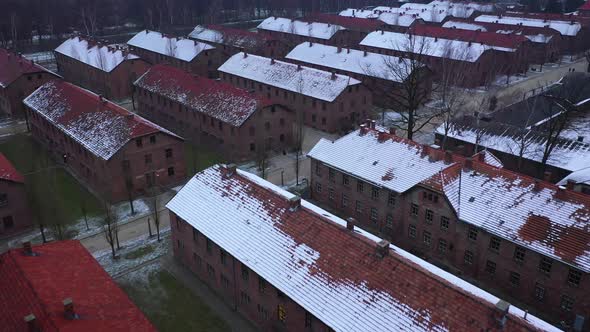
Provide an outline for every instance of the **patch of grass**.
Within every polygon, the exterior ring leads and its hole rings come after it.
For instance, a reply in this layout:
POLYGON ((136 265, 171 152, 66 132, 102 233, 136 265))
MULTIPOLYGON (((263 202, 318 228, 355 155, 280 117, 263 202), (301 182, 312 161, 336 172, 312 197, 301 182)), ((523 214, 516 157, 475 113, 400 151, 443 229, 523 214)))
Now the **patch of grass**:
MULTIPOLYGON (((82 201, 86 205, 87 215, 89 216, 101 214, 101 204, 91 193, 65 170, 57 167, 57 163, 53 160, 48 152, 29 135, 21 134, 12 136, 6 140, 0 142, 0 150, 13 164, 21 173, 25 174, 27 184, 33 192, 41 191, 34 189, 51 188, 53 192, 47 192, 46 195, 55 195, 60 198, 58 202, 59 215, 64 217, 68 224, 83 216, 81 209, 82 201), (55 178, 56 186, 51 185, 48 179, 50 172, 54 172, 55 178)), ((45 197, 38 197, 37 199, 41 200, 45 197)))
POLYGON ((229 331, 227 324, 219 317, 198 297, 166 271, 160 270, 149 273, 147 284, 134 281, 120 281, 121 286, 127 293, 132 300, 144 313, 159 331, 187 331, 206 332, 229 331))
POLYGON ((192 143, 187 141, 185 144, 185 156, 187 171, 188 175, 192 175, 213 165, 224 162, 224 158, 220 155, 214 151, 212 151, 203 146, 192 143))
POLYGON ((151 245, 148 245, 141 247, 123 255, 123 258, 131 260, 140 258, 153 252, 154 252, 155 248, 151 245))

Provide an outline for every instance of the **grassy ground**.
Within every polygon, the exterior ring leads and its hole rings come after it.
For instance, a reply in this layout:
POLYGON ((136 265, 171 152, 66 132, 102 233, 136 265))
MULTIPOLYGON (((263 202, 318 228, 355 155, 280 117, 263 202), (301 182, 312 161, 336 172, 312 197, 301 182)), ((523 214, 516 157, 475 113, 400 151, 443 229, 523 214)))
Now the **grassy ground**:
POLYGON ((118 281, 120 285, 127 293, 132 300, 156 327, 160 332, 173 331, 185 331, 206 332, 229 331, 227 324, 220 318, 199 298, 166 271, 159 268, 153 268, 149 267, 136 271, 118 281))
POLYGON ((194 144, 190 142, 185 142, 185 155, 187 171, 188 175, 192 175, 215 164, 224 162, 224 160, 219 154, 214 151, 209 150, 205 147, 194 144))
POLYGON ((58 211, 57 215, 62 216, 69 223, 83 216, 81 209, 82 201, 86 205, 87 215, 97 215, 101 213, 101 206, 98 200, 79 183, 71 175, 61 168, 53 168, 56 164, 44 148, 27 135, 21 134, 12 136, 6 140, 0 141, 0 150, 27 179, 27 183, 31 192, 38 192, 36 195, 39 201, 44 199, 39 192, 50 191, 44 194, 61 198, 56 201, 58 211), (55 183, 49 182, 50 174, 55 174, 55 183))
POLYGON ((155 249, 154 247, 150 245, 145 245, 147 246, 141 247, 122 256, 126 259, 137 259, 142 257, 153 252, 155 249))

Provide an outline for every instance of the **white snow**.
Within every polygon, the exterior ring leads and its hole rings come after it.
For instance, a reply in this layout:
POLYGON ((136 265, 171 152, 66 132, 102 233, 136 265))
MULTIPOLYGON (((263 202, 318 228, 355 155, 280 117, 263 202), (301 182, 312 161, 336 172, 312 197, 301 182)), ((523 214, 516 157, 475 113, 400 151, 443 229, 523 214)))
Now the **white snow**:
POLYGON ((442 26, 444 28, 454 28, 466 30, 478 31, 487 31, 487 30, 484 26, 460 21, 454 21, 450 20, 445 22, 442 26))
POLYGON ((351 17, 361 18, 372 19, 376 18, 380 15, 372 10, 366 9, 361 9, 349 8, 344 10, 339 13, 340 16, 351 17))
POLYGON ((552 20, 548 20, 531 18, 507 16, 481 15, 475 18, 475 22, 484 22, 504 24, 517 26, 520 25, 532 27, 546 27, 557 31, 565 36, 576 36, 581 29, 581 26, 579 22, 575 22, 552 20))
POLYGON ((91 66, 106 72, 110 72, 125 60, 138 59, 138 56, 123 51, 119 49, 100 44, 92 45, 89 45, 89 41, 77 36, 66 40, 54 50, 59 53, 87 64, 91 66))
POLYGON ((328 40, 334 36, 339 30, 344 30, 346 29, 338 25, 315 22, 307 22, 289 19, 290 18, 274 17, 269 17, 259 24, 257 28, 263 30, 279 32, 311 37, 321 39, 328 40))
POLYGON ((322 66, 338 70, 346 71, 395 82, 403 82, 411 73, 411 67, 409 60, 401 59, 397 57, 350 49, 340 49, 337 47, 315 43, 311 45, 308 43, 302 43, 294 48, 286 57, 286 59, 299 61, 322 66))
POLYGON ((412 14, 408 14, 401 12, 384 12, 379 15, 378 19, 383 22, 389 25, 395 25, 405 27, 409 27, 414 23, 416 19, 421 19, 416 15, 412 14))
POLYGON ((383 31, 377 31, 369 33, 359 44, 363 46, 379 48, 408 53, 420 54, 435 57, 448 58, 461 61, 476 62, 485 51, 492 50, 508 52, 515 52, 516 50, 512 48, 499 47, 482 44, 456 40, 423 36, 413 36, 403 33, 383 31))
POLYGON ((222 44, 228 44, 237 47, 245 47, 247 48, 256 47, 260 44, 261 40, 256 38, 258 36, 252 35, 253 36, 245 35, 235 35, 237 34, 226 33, 227 37, 224 37, 224 32, 202 26, 196 26, 194 30, 189 34, 189 37, 194 39, 201 40, 207 42, 222 44))
POLYGON ((558 183, 558 185, 566 185, 568 181, 569 180, 573 181, 577 184, 583 184, 590 185, 590 165, 589 167, 573 172, 558 183))
POLYGON ((332 80, 332 73, 290 63, 250 54, 244 57, 244 53, 238 53, 226 61, 218 70, 223 73, 235 75, 297 93, 325 101, 332 102, 350 86, 360 84, 361 82, 348 76, 336 74, 332 80))
POLYGON ((164 55, 169 56, 185 61, 190 62, 202 52, 213 49, 215 48, 208 44, 191 40, 166 36, 159 32, 144 30, 137 34, 127 42, 128 45, 140 48, 164 55))
MULTIPOLYGON (((325 254, 309 246, 308 242, 296 239, 289 233, 289 226, 282 224, 296 222, 295 215, 310 216, 318 232, 331 224, 346 225, 345 221, 303 200, 299 209, 293 212, 282 203, 293 195, 281 196, 282 189, 262 179, 254 180, 255 176, 241 172, 229 177, 225 176, 220 166, 214 166, 194 176, 180 192, 166 205, 169 209, 214 242, 324 323, 336 331, 373 331, 386 326, 389 330, 424 331, 446 331, 449 327, 431 321, 431 317, 447 315, 442 311, 433 312, 429 306, 418 310, 408 304, 417 300, 388 290, 388 281, 395 277, 394 272, 384 272, 370 271, 385 278, 383 288, 371 288, 367 277, 339 278, 317 264, 325 254), (273 198, 259 197, 255 190, 270 190, 273 198)), ((459 297, 477 298, 467 302, 474 306, 473 311, 482 306, 487 310, 498 302, 498 298, 427 263, 394 246, 390 246, 387 259, 396 260, 404 265, 409 264, 416 277, 425 283, 434 278, 430 292, 437 293, 438 287, 459 297)), ((524 320, 524 312, 517 308, 510 308, 511 319, 519 319, 522 324, 548 331, 558 331, 554 327, 531 315, 524 320)), ((362 238, 376 242, 382 240, 356 227, 355 234, 344 235, 349 244, 361 248, 362 238)), ((415 283, 407 282, 408 293, 419 292, 415 283)), ((354 266, 349 269, 367 268, 371 267, 354 266)), ((456 301, 457 298, 440 300, 456 301)))

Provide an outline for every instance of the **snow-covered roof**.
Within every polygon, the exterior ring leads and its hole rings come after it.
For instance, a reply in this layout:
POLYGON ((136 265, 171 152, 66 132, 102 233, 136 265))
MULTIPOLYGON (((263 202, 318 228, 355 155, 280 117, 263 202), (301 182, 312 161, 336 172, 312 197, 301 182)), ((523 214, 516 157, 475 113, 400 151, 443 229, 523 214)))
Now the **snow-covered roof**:
POLYGON ((590 165, 589 167, 573 172, 559 182, 558 185, 566 185, 568 181, 573 181, 577 184, 583 184, 590 185, 590 165))
POLYGON ((450 20, 445 22, 442 26, 444 28, 455 28, 460 29, 478 31, 476 30, 484 31, 488 31, 484 26, 473 23, 464 22, 462 21, 456 21, 450 20))
POLYGON ((156 65, 137 80, 135 85, 181 104, 197 112, 202 113, 234 126, 239 127, 253 114, 261 107, 273 104, 268 100, 261 96, 233 86, 229 84, 193 75, 175 67, 164 65, 156 65))
POLYGON ((339 13, 340 16, 361 18, 372 19, 377 18, 379 15, 372 10, 368 9, 363 9, 347 8, 339 13))
POLYGON ((360 43, 361 46, 373 47, 409 53, 420 54, 426 56, 450 58, 456 60, 472 62, 476 62, 483 53, 488 50, 496 50, 510 52, 515 52, 514 48, 501 47, 463 41, 440 38, 421 36, 413 36, 403 33, 383 31, 376 31, 367 35, 360 43))
POLYGON ((110 72, 125 60, 139 59, 139 57, 124 50, 106 45, 103 45, 94 41, 79 36, 75 36, 66 40, 55 49, 56 52, 79 61, 106 72, 110 72))
MULTIPOLYGON (((509 154, 518 155, 520 150, 521 146, 526 145, 523 158, 538 162, 542 161, 544 146, 547 139, 534 133, 530 132, 525 135, 515 134, 512 127, 506 125, 504 131, 494 130, 478 129, 471 126, 454 123, 451 124, 448 136, 452 138, 474 144, 487 148, 509 154)), ((573 172, 586 167, 590 164, 590 144, 573 140, 563 139, 556 145, 547 162, 548 165, 573 172)), ((437 133, 444 135, 444 128, 442 125, 437 129, 437 133)))
POLYGON ((192 61, 196 57, 203 51, 214 49, 214 47, 208 44, 192 40, 167 36, 159 32, 146 30, 137 33, 137 34, 126 43, 130 46, 140 48, 188 62, 192 61))
POLYGON ((558 31, 561 35, 568 36, 576 36, 581 29, 581 25, 580 22, 537 19, 525 17, 504 16, 486 15, 481 15, 475 18, 475 22, 486 22, 513 25, 520 25, 532 27, 546 27, 558 31))
POLYGON ((503 168, 504 166, 500 159, 497 157, 492 153, 486 149, 477 153, 472 157, 475 158, 485 163, 499 168, 503 168))
POLYGON ((199 26, 201 25, 195 27, 193 31, 188 35, 191 38, 208 42, 248 48, 252 47, 256 47, 262 44, 266 40, 267 36, 253 32, 247 31, 248 30, 233 29, 222 26, 215 25, 199 26))
POLYGON ((397 12, 384 12, 379 15, 378 19, 383 22, 389 25, 394 25, 398 26, 407 27, 411 26, 416 20, 421 18, 416 15, 397 12))
POLYGON ((346 75, 334 74, 327 71, 320 70, 250 54, 238 53, 227 60, 218 70, 224 73, 235 75, 290 91, 298 93, 318 99, 330 102, 334 101, 347 87, 362 83, 359 81, 346 75))
POLYGON ((273 31, 311 37, 320 39, 329 40, 339 31, 346 29, 343 27, 338 25, 315 22, 306 22, 287 18, 277 17, 269 17, 259 24, 257 28, 261 30, 273 31))
POLYGON ((411 72, 411 67, 408 60, 404 61, 397 57, 350 49, 339 49, 338 47, 314 43, 302 43, 294 48, 286 57, 286 59, 299 61, 321 66, 382 79, 395 82, 403 82, 411 72), (399 70, 390 68, 392 65, 400 68, 399 70))
POLYGON ((127 144, 132 139, 160 132, 174 137, 178 136, 155 124, 89 91, 64 81, 53 80, 43 85, 24 100, 24 104, 43 117, 52 124, 97 157, 108 160, 127 144))
MULTIPOLYGON (((322 322, 336 331, 374 331, 386 328, 391 330, 434 331, 484 329, 497 327, 494 318, 498 298, 392 245, 386 248, 386 254, 380 258, 375 255, 377 244, 382 240, 357 227, 352 231, 347 230, 345 221, 303 200, 298 205, 293 203, 295 196, 257 176, 239 170, 233 171, 224 166, 216 165, 196 174, 166 206, 171 211, 322 322)), ((530 314, 525 321, 524 311, 511 305, 504 329, 512 331, 558 330, 530 314)))

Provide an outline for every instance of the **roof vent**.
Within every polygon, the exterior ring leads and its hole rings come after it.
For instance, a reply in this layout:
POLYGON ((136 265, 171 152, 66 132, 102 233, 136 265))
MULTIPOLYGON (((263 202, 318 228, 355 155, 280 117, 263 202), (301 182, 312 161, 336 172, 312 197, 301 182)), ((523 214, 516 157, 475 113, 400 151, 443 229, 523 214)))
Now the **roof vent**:
POLYGON ((301 198, 298 196, 294 196, 289 199, 289 210, 292 211, 296 211, 301 205, 301 198))
POLYGON ((23 251, 25 255, 30 256, 34 256, 33 250, 32 249, 32 245, 30 241, 25 241, 27 242, 23 242, 23 251))
POLYGON ((331 80, 336 80, 337 77, 335 72, 332 72, 331 75, 331 80))
POLYGON ((505 327, 509 310, 511 304, 503 300, 500 300, 496 303, 495 308, 496 306, 495 318, 499 328, 502 329, 505 327))
POLYGON ((297 71, 301 71, 302 67, 299 63, 297 66, 297 71))
POLYGON ((360 130, 359 134, 360 136, 364 136, 368 131, 368 126, 365 124, 361 124, 360 126, 360 130))
POLYGON ((73 300, 71 298, 67 298, 63 300, 64 312, 64 317, 69 320, 79 319, 79 316, 75 313, 73 300))
POLYGON ((36 317, 35 315, 31 313, 31 314, 24 316, 24 321, 27 326, 28 331, 31 332, 39 332, 41 331, 37 323, 36 317))
POLYGON ((243 58, 247 58, 248 56, 247 52, 243 52, 243 58))
POLYGON ((366 57, 368 55, 366 50, 363 51, 363 56, 366 57))
POLYGON ((309 41, 309 47, 312 47, 313 46, 313 42, 311 41, 309 41))
POLYGON ((376 256, 379 258, 383 258, 388 255, 387 254, 389 250, 390 242, 389 242, 385 240, 382 240, 378 242, 376 246, 376 256))
POLYGON ((271 65, 274 65, 275 63, 275 59, 273 58, 271 58, 271 65))
POLYGON ((347 223, 346 226, 347 230, 354 231, 354 227, 356 223, 356 219, 350 217, 346 219, 347 223))
POLYGON ((235 174, 236 174, 236 170, 237 168, 236 164, 228 164, 224 166, 222 166, 222 173, 227 179, 235 174))

